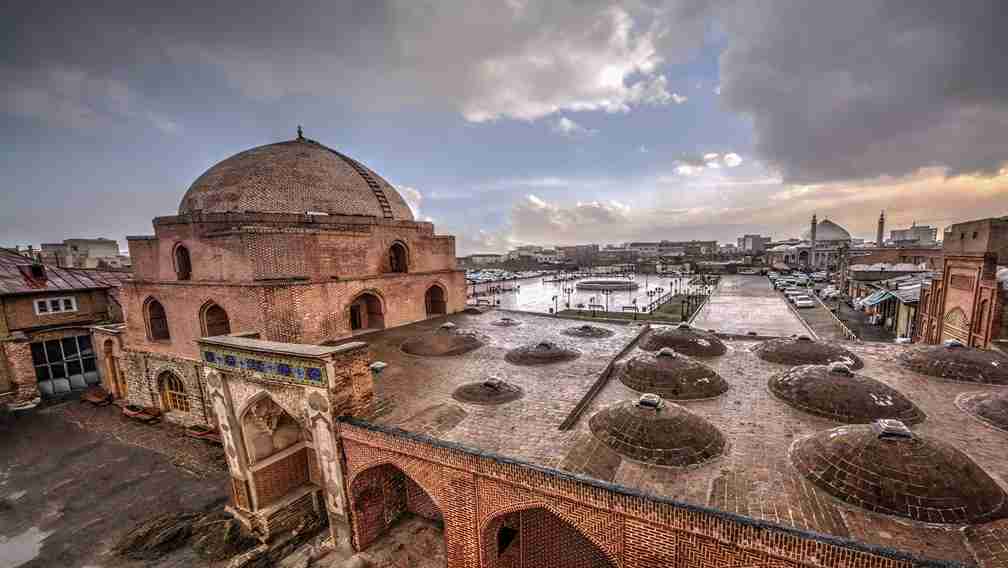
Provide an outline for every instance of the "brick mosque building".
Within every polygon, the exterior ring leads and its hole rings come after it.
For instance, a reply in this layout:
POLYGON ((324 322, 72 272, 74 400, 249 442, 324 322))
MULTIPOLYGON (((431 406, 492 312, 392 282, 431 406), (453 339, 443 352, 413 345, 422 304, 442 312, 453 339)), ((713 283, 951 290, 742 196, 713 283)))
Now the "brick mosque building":
MULTIPOLYGON (((211 422, 201 370, 204 365, 195 341, 201 337, 248 333, 263 340, 281 343, 320 344, 457 311, 465 306, 465 275, 456 268, 454 237, 435 235, 432 223, 416 221, 408 205, 394 187, 360 162, 303 136, 299 128, 297 139, 250 149, 223 160, 202 174, 183 195, 177 215, 154 218, 154 235, 128 237, 134 277, 123 287, 123 303, 128 316, 125 330, 97 330, 98 342, 114 344, 114 355, 104 375, 123 378, 111 385, 115 394, 136 405, 161 408, 169 420, 187 424, 211 422)), ((281 372, 300 373, 301 369, 282 368, 281 372)))
POLYGON ((896 568, 1008 565, 1008 460, 1003 451, 1008 422, 988 400, 1008 383, 1008 358, 966 347, 915 348, 782 338, 720 337, 690 328, 577 323, 550 316, 465 308, 463 275, 456 270, 453 238, 435 236, 431 224, 416 222, 394 188, 356 161, 300 136, 295 140, 256 148, 222 161, 197 180, 183 198, 178 215, 154 219, 155 236, 129 238, 136 274, 123 288, 127 325, 94 332, 99 344, 117 344, 111 364, 122 366, 120 391, 131 403, 162 408, 172 421, 212 423, 220 432, 230 473, 229 512, 263 541, 276 541, 315 518, 326 526, 334 554, 367 558, 397 534, 395 565, 497 568, 819 567, 896 568), (437 547, 420 546, 433 533, 437 547))

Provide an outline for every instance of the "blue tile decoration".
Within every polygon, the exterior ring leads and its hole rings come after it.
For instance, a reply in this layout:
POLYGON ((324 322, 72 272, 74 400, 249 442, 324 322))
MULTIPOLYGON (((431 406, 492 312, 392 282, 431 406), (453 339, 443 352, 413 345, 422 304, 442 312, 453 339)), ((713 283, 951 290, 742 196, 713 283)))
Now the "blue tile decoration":
POLYGON ((263 378, 312 386, 322 386, 325 382, 325 374, 322 366, 310 366, 307 361, 280 356, 272 357, 265 355, 252 356, 246 353, 234 352, 225 349, 203 350, 203 359, 209 366, 221 368, 232 372, 238 369, 259 375, 268 375, 263 378))

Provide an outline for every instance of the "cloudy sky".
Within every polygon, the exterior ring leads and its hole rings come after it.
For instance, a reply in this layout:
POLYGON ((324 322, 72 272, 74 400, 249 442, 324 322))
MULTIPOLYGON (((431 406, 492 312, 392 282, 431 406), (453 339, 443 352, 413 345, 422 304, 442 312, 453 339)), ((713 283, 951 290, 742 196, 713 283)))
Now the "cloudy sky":
POLYGON ((68 237, 149 234, 151 217, 172 214, 190 183, 212 164, 243 149, 293 137, 300 123, 308 136, 360 159, 400 188, 419 215, 457 237, 459 253, 496 252, 521 243, 618 242, 641 239, 733 238, 748 231, 784 238, 799 234, 813 212, 846 225, 857 236, 872 238, 878 213, 884 208, 892 226, 926 223, 941 226, 958 220, 1008 214, 1008 2, 993 0, 959 2, 790 0, 480 1, 422 0, 295 3, 245 1, 183 4, 167 2, 42 2, 7 2, 0 10, 0 184, 0 245, 52 242, 68 237))

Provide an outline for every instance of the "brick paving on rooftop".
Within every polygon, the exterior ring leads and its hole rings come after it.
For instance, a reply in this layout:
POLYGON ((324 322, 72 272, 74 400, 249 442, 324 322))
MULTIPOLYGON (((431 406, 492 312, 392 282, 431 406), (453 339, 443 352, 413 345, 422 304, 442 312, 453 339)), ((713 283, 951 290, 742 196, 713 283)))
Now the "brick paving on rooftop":
MULTIPOLYGON (((609 481, 641 491, 803 529, 902 550, 927 558, 958 561, 987 568, 1008 566, 1008 525, 1003 520, 979 526, 930 525, 873 513, 842 503, 805 480, 789 462, 789 447, 798 439, 842 424, 794 409, 768 392, 767 379, 789 367, 762 361, 751 350, 757 340, 729 340, 725 356, 704 359, 732 385, 724 395, 708 400, 678 403, 713 423, 727 438, 726 454, 702 465, 685 468, 663 467, 626 459, 597 440, 588 428, 589 417, 606 406, 640 395, 611 377, 570 431, 559 431, 559 426, 612 360, 640 331, 640 327, 603 323, 615 335, 601 339, 578 339, 561 333, 579 322, 540 315, 492 311, 479 315, 458 314, 447 317, 463 330, 477 331, 489 338, 486 346, 457 357, 415 357, 402 352, 399 345, 418 334, 433 332, 445 317, 368 335, 374 358, 390 364, 375 382, 376 422, 422 432, 444 440, 609 481), (494 378, 501 379, 524 389, 523 399, 497 406, 464 404, 451 397, 459 385, 494 378), (573 361, 543 366, 516 366, 505 361, 504 354, 512 348, 545 340, 578 350, 582 355, 573 361), (497 327, 491 323, 505 316, 520 320, 521 326, 497 327)), ((1008 486, 1008 458, 1005 434, 983 424, 959 410, 953 402, 958 394, 1004 388, 943 381, 903 369, 896 358, 906 345, 842 343, 866 362, 862 373, 901 391, 928 415, 913 431, 950 442, 973 459, 1003 487, 1008 486)), ((643 353, 635 345, 623 357, 643 353)))

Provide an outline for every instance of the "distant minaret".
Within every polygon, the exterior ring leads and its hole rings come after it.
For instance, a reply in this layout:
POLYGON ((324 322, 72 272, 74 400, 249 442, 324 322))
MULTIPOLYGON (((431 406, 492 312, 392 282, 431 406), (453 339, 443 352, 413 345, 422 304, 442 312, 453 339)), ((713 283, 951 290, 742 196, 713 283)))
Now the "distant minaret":
POLYGON ((816 254, 816 244, 817 222, 817 217, 815 213, 814 213, 811 220, 811 228, 810 232, 811 242, 810 259, 809 257, 810 266, 815 266, 816 254))
POLYGON ((882 247, 884 243, 884 230, 885 222, 884 209, 880 214, 880 216, 878 220, 876 246, 882 247))

